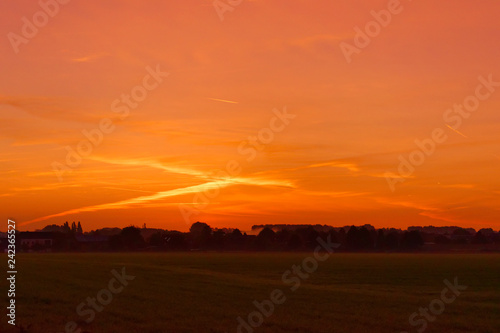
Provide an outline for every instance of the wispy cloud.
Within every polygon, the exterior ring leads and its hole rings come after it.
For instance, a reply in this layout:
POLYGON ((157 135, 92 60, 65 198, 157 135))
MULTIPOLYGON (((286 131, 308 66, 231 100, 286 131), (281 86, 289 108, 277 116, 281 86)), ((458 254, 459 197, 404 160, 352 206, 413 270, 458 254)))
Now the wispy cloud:
POLYGON ((450 215, 450 211, 463 208, 465 207, 453 207, 441 208, 434 206, 413 201, 403 200, 393 200, 385 198, 378 198, 377 201, 385 204, 395 206, 399 206, 407 208, 419 210, 418 215, 424 216, 433 219, 433 220, 444 221, 452 223, 457 223, 464 222, 450 215))
MULTIPOLYGON (((100 157, 93 157, 94 160, 112 164, 141 166, 155 168, 174 173, 189 175, 209 180, 208 182, 201 184, 164 191, 160 191, 150 195, 136 197, 115 202, 77 208, 37 218, 26 222, 20 223, 20 225, 27 225, 53 218, 73 214, 111 209, 122 209, 134 205, 139 205, 171 197, 223 188, 234 185, 269 186, 287 187, 293 188, 295 184, 286 180, 279 180, 251 177, 229 177, 225 178, 192 169, 174 166, 165 165, 157 161, 145 159, 109 159, 100 157)), ((134 189, 126 189, 124 190, 134 191, 134 189)))
POLYGON ((31 224, 52 218, 81 213, 88 212, 111 209, 121 209, 129 207, 129 206, 159 200, 165 198, 204 191, 216 188, 225 187, 231 184, 228 182, 209 182, 206 183, 188 187, 159 192, 152 195, 142 196, 115 202, 89 206, 73 209, 50 215, 45 216, 21 223, 22 226, 31 224))
POLYGON ((241 184, 265 186, 290 186, 290 184, 285 184, 278 182, 262 180, 242 180, 227 179, 223 180, 213 181, 197 185, 181 188, 165 191, 158 192, 154 194, 145 196, 141 196, 115 202, 77 208, 50 215, 45 216, 21 223, 19 224, 22 226, 31 224, 52 218, 81 213, 112 209, 121 209, 129 207, 133 205, 140 205, 154 201, 157 201, 165 198, 206 191, 223 188, 237 184, 241 184))
POLYGON ((234 177, 222 178, 210 172, 205 172, 189 168, 170 165, 166 165, 155 160, 145 159, 137 158, 139 159, 114 159, 94 156, 94 157, 89 158, 94 160, 112 164, 141 166, 154 168, 163 170, 168 172, 193 176, 210 181, 233 184, 241 184, 263 186, 275 186, 294 187, 293 182, 287 180, 271 179, 260 177, 234 177))
POLYGON ((477 187, 477 185, 473 184, 449 184, 447 185, 440 185, 441 187, 448 188, 468 189, 472 189, 477 187))

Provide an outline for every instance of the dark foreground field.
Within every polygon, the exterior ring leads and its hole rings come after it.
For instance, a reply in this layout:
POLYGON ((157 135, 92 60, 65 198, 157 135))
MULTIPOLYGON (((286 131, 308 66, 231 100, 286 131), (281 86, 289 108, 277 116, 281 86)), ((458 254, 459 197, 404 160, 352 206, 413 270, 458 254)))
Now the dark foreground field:
MULTIPOLYGON (((291 285, 282 282, 282 275, 294 265, 300 265, 311 253, 277 254, 228 254, 206 253, 172 254, 30 254, 18 255, 17 307, 17 323, 24 326, 32 325, 24 332, 65 332, 65 324, 74 320, 82 332, 237 332, 237 317, 242 316, 248 323, 248 315, 257 309, 253 301, 269 300, 272 291, 279 288, 284 294, 278 299, 284 303, 274 305, 274 312, 264 319, 260 327, 255 328, 254 332, 399 332, 403 331, 416 332, 428 322, 425 332, 500 332, 500 255, 461 255, 334 254, 324 262, 319 262, 317 269, 306 279, 296 278, 291 285), (467 289, 442 309, 439 308, 442 290, 446 287, 445 278, 453 283, 456 276, 460 285, 466 285, 467 289), (87 311, 81 317, 75 309, 89 297, 96 297, 99 292, 102 301, 111 294, 112 301, 97 312, 84 305, 79 312, 87 311), (109 288, 113 268, 121 274, 123 266, 127 275, 136 276, 122 289, 118 282, 111 285, 116 293, 110 293, 109 288), (419 315, 413 319, 420 322, 412 328, 408 317, 421 308, 427 308, 432 301, 439 315, 429 312, 430 320, 419 315), (294 292, 290 288, 298 281, 302 282, 294 292), (88 325, 85 320, 92 317, 92 312, 96 315, 88 325)), ((0 326, 0 332, 19 332, 6 325, 7 318, 4 313, 0 326)), ((2 279, 0 286, 4 310, 7 288, 6 279, 2 279)), ((254 324, 258 323, 260 316, 254 313, 254 324)), ((450 292, 444 295, 450 300, 454 295, 450 292)), ((287 278, 292 279, 297 276, 292 273, 287 278)), ((75 329, 69 324, 69 333, 75 329)), ((6 262, 7 257, 3 255, 1 259, 6 262)), ((248 328, 240 332, 251 332, 248 328)))

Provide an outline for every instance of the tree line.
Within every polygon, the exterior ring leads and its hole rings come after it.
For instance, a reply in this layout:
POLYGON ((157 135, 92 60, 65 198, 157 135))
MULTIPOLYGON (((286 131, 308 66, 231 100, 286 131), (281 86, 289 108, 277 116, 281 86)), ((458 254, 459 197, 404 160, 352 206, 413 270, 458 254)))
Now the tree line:
MULTIPOLYGON (((324 225, 259 225, 252 228, 252 234, 248 234, 237 229, 213 228, 202 222, 193 223, 188 232, 173 231, 158 229, 148 229, 145 224, 141 228, 134 226, 122 228, 106 228, 84 232, 80 222, 70 224, 66 222, 61 225, 51 224, 40 231, 52 234, 54 240, 51 249, 57 251, 307 251, 314 250, 318 243, 318 237, 338 245, 337 251, 344 252, 404 252, 419 251, 427 244, 431 244, 442 249, 473 244, 500 244, 500 233, 489 229, 482 229, 478 231, 456 227, 411 227, 404 231, 400 229, 388 228, 376 229, 370 225, 336 228, 324 225)), ((36 249, 44 246, 37 245, 36 249)))
POLYGON ((256 235, 250 235, 237 229, 223 229, 211 228, 208 224, 201 222, 195 222, 190 228, 189 232, 170 231, 155 229, 140 228, 133 226, 126 227, 108 238, 107 249, 113 251, 129 251, 148 250, 171 251, 310 251, 316 247, 318 237, 338 244, 338 251, 355 252, 404 252, 421 250, 426 240, 439 245, 500 243, 499 233, 489 233, 482 231, 472 234, 467 229, 457 228, 449 235, 438 234, 434 235, 418 230, 378 229, 368 226, 351 226, 347 228, 315 228, 312 224, 289 228, 285 226, 276 231, 272 227, 264 226, 256 235))

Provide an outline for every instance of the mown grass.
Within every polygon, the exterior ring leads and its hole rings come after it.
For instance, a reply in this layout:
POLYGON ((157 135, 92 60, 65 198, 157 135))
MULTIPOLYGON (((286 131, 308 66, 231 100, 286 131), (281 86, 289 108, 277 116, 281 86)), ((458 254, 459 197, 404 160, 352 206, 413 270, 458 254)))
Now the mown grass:
MULTIPOLYGON (((18 254, 17 259, 18 266, 17 295, 17 323, 26 327, 31 324, 28 333, 64 332, 65 322, 76 321, 84 332, 139 332, 143 333, 168 332, 236 332, 238 315, 245 318, 256 308, 251 302, 269 299, 272 290, 281 289, 286 297, 285 304, 276 305, 274 313, 254 332, 385 332, 416 331, 408 322, 409 316, 440 296, 444 278, 453 281, 454 277, 469 287, 430 324, 424 332, 500 332, 500 255, 492 254, 485 255, 345 254, 334 254, 327 261, 319 263, 318 269, 293 292, 282 281, 282 274, 293 265, 299 265, 310 253, 178 253, 170 254, 128 253, 124 254, 18 254), (76 306, 107 286, 113 268, 119 271, 126 266, 126 272, 137 277, 87 325, 76 312, 76 306)), ((20 332, 7 325, 7 318, 3 315, 0 332, 20 332)), ((6 307, 7 284, 4 278, 0 283, 3 303, 6 307)), ((6 256, 1 256, 6 263, 6 256)))

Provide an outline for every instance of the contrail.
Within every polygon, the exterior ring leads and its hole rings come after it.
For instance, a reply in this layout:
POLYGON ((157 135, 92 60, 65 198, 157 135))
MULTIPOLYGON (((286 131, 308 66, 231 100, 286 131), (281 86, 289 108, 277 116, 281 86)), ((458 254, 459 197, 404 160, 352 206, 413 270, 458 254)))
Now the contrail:
POLYGON ((213 98, 208 98, 211 100, 223 102, 227 103, 238 104, 238 102, 226 100, 213 98))
POLYGON ((446 125, 446 126, 458 134, 466 138, 468 138, 467 136, 455 129, 447 124, 446 125))

